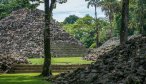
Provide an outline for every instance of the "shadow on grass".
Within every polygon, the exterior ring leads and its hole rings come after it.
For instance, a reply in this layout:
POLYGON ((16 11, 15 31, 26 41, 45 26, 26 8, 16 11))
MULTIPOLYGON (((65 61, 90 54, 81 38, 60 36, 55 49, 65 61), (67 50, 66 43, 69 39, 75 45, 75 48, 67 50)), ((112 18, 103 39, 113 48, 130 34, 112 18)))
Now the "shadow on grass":
POLYGON ((48 82, 49 81, 43 80, 43 78, 37 76, 40 74, 33 74, 29 73, 31 74, 6 74, 0 75, 0 84, 52 84, 48 82))

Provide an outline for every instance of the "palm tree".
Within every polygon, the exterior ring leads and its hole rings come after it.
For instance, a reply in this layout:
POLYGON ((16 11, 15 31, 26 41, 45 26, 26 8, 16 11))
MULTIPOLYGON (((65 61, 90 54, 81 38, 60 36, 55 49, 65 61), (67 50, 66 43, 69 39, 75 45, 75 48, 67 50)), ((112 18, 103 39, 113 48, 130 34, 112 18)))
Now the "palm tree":
POLYGON ((110 37, 112 37, 113 29, 113 25, 112 24, 114 17, 114 13, 119 13, 121 9, 120 6, 120 1, 116 0, 101 0, 100 5, 102 9, 102 11, 104 11, 106 16, 109 18, 110 26, 111 32, 110 37))
POLYGON ((88 9, 90 6, 95 8, 95 17, 96 31, 96 47, 99 47, 99 30, 97 20, 97 7, 101 6, 100 5, 100 0, 86 0, 84 1, 88 1, 88 7, 87 5, 88 9))
POLYGON ((129 15, 129 0, 123 0, 122 5, 122 14, 121 12, 122 16, 121 23, 120 38, 120 44, 123 46, 125 46, 125 44, 128 38, 128 33, 127 35, 128 29, 129 15))

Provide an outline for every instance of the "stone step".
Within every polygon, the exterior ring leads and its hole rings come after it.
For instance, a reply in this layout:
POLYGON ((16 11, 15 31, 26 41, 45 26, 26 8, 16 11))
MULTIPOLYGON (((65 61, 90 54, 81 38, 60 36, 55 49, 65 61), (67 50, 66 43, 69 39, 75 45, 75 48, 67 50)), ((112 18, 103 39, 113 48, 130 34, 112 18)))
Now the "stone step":
MULTIPOLYGON (((51 67, 52 70, 61 69, 61 70, 66 69, 71 70, 69 69, 74 69, 80 67, 86 67, 84 66, 67 66, 69 67, 65 66, 60 66, 56 67, 55 66, 51 67)), ((30 69, 36 70, 34 69, 41 70, 43 68, 41 67, 29 67, 25 66, 27 67, 22 66, 24 67, 18 66, 17 66, 13 69, 20 70, 32 70, 30 69)))
POLYGON ((43 67, 43 65, 33 65, 21 64, 17 64, 13 66, 16 67, 43 67))
MULTIPOLYGON (((18 66, 20 67, 15 67, 15 69, 23 69, 21 70, 26 69, 42 69, 42 67, 24 67, 18 66)), ((78 68, 78 65, 77 67, 75 66, 73 67, 50 67, 53 69, 62 69, 66 68, 67 69, 71 69, 78 68)), ((81 67, 83 67, 82 65, 81 67)))
POLYGON ((67 49, 63 48, 65 49, 58 48, 54 48, 50 50, 54 51, 54 50, 58 51, 56 50, 61 51, 75 51, 73 52, 77 51, 75 52, 79 51, 82 52, 80 51, 85 51, 87 49, 71 49, 65 48, 67 49))
MULTIPOLYGON (((42 65, 25 65, 22 64, 18 65, 14 65, 13 72, 16 73, 26 73, 37 72, 41 72, 42 70, 42 65)), ((74 70, 80 67, 81 68, 83 68, 89 65, 90 64, 83 64, 81 65, 52 65, 51 69, 52 69, 53 72, 63 72, 67 71, 74 70)))
POLYGON ((13 69, 18 70, 42 70, 42 68, 38 67, 16 67, 13 69))
POLYGON ((57 56, 78 56, 79 57, 84 55, 86 54, 82 54, 81 52, 75 52, 77 53, 71 52, 66 52, 62 53, 61 51, 57 51, 55 52, 59 55, 57 56))
MULTIPOLYGON (((16 70, 12 73, 38 73, 42 72, 42 70, 16 70)), ((52 72, 57 73, 71 71, 69 70, 52 70, 52 72)))
MULTIPOLYGON (((15 67, 17 68, 14 68, 14 70, 42 70, 42 68, 33 68, 35 67, 31 68, 33 67, 28 68, 24 68, 23 66, 23 68, 19 67, 15 67)), ((53 70, 73 70, 79 67, 70 67, 62 68, 64 67, 60 67, 58 68, 50 68, 53 70)))
MULTIPOLYGON (((50 65, 53 67, 60 67, 58 66, 65 67, 70 67, 83 66, 88 66, 90 64, 72 64, 68 65, 50 65)), ((17 64, 12 66, 19 67, 19 66, 22 67, 42 67, 44 65, 33 65, 21 64, 17 64)))
POLYGON ((52 50, 52 52, 57 53, 62 53, 63 51, 63 54, 68 53, 72 54, 76 54, 81 53, 79 54, 85 54, 86 52, 86 50, 83 51, 79 50, 74 51, 72 50, 52 50), (83 53, 83 52, 84 52, 85 53, 83 53))
POLYGON ((79 48, 84 49, 84 47, 82 46, 77 45, 75 44, 76 45, 64 44, 66 43, 62 44, 59 43, 58 45, 54 44, 51 45, 51 48, 72 48, 70 49, 75 48, 79 48))

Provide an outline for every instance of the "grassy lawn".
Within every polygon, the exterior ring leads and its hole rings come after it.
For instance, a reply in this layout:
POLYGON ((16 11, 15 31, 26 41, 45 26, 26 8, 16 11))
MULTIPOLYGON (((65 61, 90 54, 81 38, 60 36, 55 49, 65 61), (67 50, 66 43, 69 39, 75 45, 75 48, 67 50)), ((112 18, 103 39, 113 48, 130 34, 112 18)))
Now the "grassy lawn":
MULTIPOLYGON (((82 60, 81 57, 62 57, 60 58, 52 58, 52 64, 63 64, 61 65, 66 64, 89 64, 94 61, 90 61, 82 60)), ((43 64, 43 60, 45 59, 42 58, 33 58, 28 60, 33 64, 38 64, 36 65, 43 64)))
POLYGON ((44 80, 39 77, 36 77, 40 74, 38 73, 28 73, 30 74, 24 73, 25 74, 21 73, 22 74, 1 74, 0 77, 0 84, 52 84, 50 83, 49 82, 44 80))
MULTIPOLYGON (((22 73, 18 74, 0 74, 0 84, 51 84, 51 83, 47 81, 40 77, 36 77, 40 74, 38 73, 22 73)), ((52 58, 52 64, 89 64, 93 61, 90 61, 82 60, 81 57, 64 57, 60 58, 52 58)), ((33 58, 28 60, 31 62, 33 63, 31 64, 39 64, 37 65, 43 64, 43 60, 45 59, 42 58, 33 58)), ((59 73, 53 73, 55 75, 59 73)))

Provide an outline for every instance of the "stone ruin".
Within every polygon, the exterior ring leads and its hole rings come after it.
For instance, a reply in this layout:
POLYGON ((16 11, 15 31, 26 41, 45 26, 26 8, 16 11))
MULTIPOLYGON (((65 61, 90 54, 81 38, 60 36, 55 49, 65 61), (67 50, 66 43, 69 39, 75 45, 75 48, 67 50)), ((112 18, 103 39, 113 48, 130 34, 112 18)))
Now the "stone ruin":
POLYGON ((98 58, 95 63, 93 63, 87 67, 85 68, 79 68, 73 71, 63 73, 59 75, 52 78, 53 82, 53 84, 146 84, 146 37, 140 36, 136 36, 138 37, 133 37, 128 40, 125 47, 123 47, 119 45, 117 46, 109 52, 107 53, 105 53, 99 57, 98 58))
POLYGON ((96 61, 96 59, 104 54, 109 52, 117 46, 119 45, 119 39, 116 37, 114 37, 108 40, 98 48, 92 48, 88 50, 88 54, 87 54, 82 58, 85 60, 89 60, 96 61))
MULTIPOLYGON (((11 15, 1 20, 0 21, 0 54, 5 54, 23 56, 31 58, 34 57, 43 57, 43 38, 44 20, 44 12, 40 10, 36 9, 37 10, 19 9, 21 10, 13 11, 11 14, 11 15)), ((61 56, 82 56, 86 54, 86 49, 82 44, 82 43, 72 37, 62 29, 58 22, 57 22, 54 20, 52 20, 51 23, 51 36, 50 34, 51 42, 51 50, 52 56, 60 57, 61 56)))
POLYGON ((0 74, 2 72, 6 73, 10 71, 13 66, 13 64, 28 64, 29 63, 26 57, 19 56, 13 55, 13 56, 9 54, 10 55, 6 54, 7 55, 2 54, 4 55, 0 55, 0 74))
MULTIPOLYGON (((94 48, 88 49, 88 53, 84 56, 83 57, 84 60, 89 60, 96 61, 96 59, 99 59, 97 58, 105 54, 106 53, 110 52, 111 51, 115 48, 120 45, 120 39, 117 37, 113 37, 108 40, 98 48, 94 48)), ((132 38, 139 36, 137 35, 131 35, 133 36, 128 36, 128 40, 132 38)))

